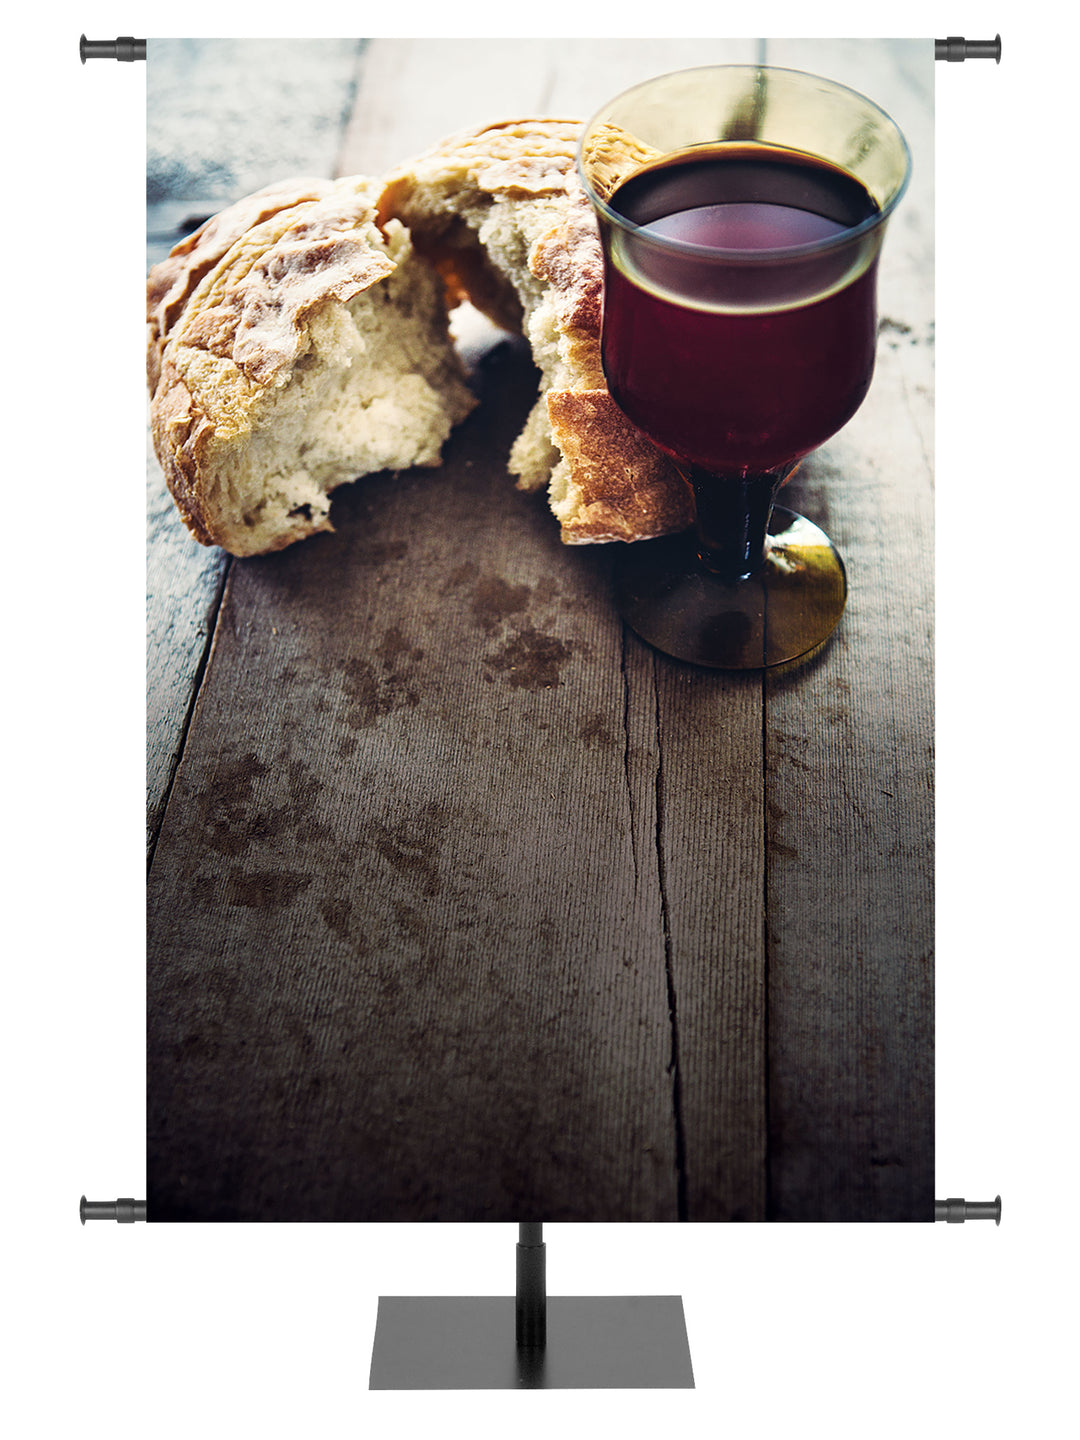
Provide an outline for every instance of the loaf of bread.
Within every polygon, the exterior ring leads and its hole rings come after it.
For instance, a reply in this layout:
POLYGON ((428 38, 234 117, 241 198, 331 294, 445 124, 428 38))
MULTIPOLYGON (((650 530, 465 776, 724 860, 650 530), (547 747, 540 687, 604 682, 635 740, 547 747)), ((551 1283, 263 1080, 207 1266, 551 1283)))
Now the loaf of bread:
MULTIPOLYGON (((247 197, 207 222, 149 273, 147 372, 154 445, 179 511, 196 538, 242 556, 271 552, 330 526, 329 496, 335 485, 375 471, 437 464, 448 433, 475 405, 449 334, 448 311, 465 298, 501 326, 525 333, 541 375, 539 397, 507 460, 521 489, 544 489, 567 543, 645 539, 685 528, 693 519, 690 492, 669 461, 632 426, 607 393, 599 355, 604 269, 597 226, 574 167, 579 122, 537 118, 495 124, 453 136, 378 181, 362 177, 288 180, 247 197)), ((637 162, 620 142, 610 147, 615 170, 637 162)))
POLYGON ((467 298, 499 325, 525 332, 541 375, 539 398, 508 459, 522 489, 547 488, 551 506, 567 543, 644 539, 682 529, 694 519, 689 491, 668 460, 631 425, 608 394, 601 366, 600 339, 603 287, 603 262, 596 221, 576 173, 575 154, 581 127, 578 121, 535 118, 498 123, 457 134, 397 168, 388 178, 379 203, 380 222, 395 217, 407 224, 415 244, 441 270, 451 301, 467 298))
POLYGON ((443 289, 432 266, 416 254, 400 221, 375 225, 375 207, 382 185, 362 176, 338 181, 290 182, 248 198, 208 223, 150 273, 147 377, 152 391, 151 423, 156 452, 181 515, 198 540, 243 556, 278 550, 315 532, 330 529, 329 494, 336 485, 374 471, 438 464, 445 438, 475 403, 450 337, 443 289))

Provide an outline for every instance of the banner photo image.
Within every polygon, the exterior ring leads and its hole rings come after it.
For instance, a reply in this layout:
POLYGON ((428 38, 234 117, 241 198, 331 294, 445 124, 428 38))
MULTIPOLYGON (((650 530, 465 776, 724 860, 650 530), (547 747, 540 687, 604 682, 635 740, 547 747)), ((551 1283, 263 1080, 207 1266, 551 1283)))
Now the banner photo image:
POLYGON ((934 122, 933 40, 176 40, 147 41, 148 715, 147 802, 147 1211, 150 1221, 934 1221, 934 122))

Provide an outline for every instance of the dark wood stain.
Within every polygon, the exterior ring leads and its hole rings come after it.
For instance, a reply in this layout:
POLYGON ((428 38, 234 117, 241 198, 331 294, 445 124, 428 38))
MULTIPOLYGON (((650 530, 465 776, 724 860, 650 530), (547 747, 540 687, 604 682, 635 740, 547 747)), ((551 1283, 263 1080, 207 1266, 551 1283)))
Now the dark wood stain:
POLYGON ((526 608, 532 594, 528 586, 511 584, 498 575, 481 579, 474 587, 471 609, 481 629, 489 633, 510 616, 521 614, 526 608))
POLYGON ((378 822, 372 822, 360 831, 360 845, 370 847, 388 863, 403 881, 419 890, 420 895, 431 897, 438 894, 441 887, 438 863, 444 832, 445 821, 435 818, 430 826, 425 823, 422 828, 409 821, 391 826, 378 822))
POLYGON ((557 637, 540 633, 531 624, 525 623, 499 649, 484 656, 484 663, 492 669, 503 674, 510 687, 534 690, 555 688, 561 683, 561 668, 573 655, 573 645, 557 637))
POLYGON ((288 906, 313 883, 313 875, 292 871, 262 871, 251 873, 236 870, 229 874, 226 887, 227 904, 261 910, 274 910, 288 906))
POLYGON ((410 678, 410 667, 397 665, 392 651, 388 659, 386 649, 377 652, 380 663, 376 665, 357 657, 350 658, 343 664, 343 683, 350 705, 345 718, 352 729, 368 728, 376 724, 379 719, 403 708, 414 708, 420 703, 420 694, 414 679, 410 678))

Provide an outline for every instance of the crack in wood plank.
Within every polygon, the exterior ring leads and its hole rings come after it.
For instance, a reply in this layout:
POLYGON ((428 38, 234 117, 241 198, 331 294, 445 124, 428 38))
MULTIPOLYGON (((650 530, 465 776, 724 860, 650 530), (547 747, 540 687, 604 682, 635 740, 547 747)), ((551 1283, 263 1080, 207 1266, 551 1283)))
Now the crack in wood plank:
POLYGON ((671 1096, 675 1142, 677 1217, 680 1222, 689 1219, 686 1141, 683 1119, 679 1039, 678 1006, 675 978, 664 847, 664 798, 663 743, 659 691, 655 674, 658 658, 654 653, 652 671, 655 706, 654 721, 656 729, 657 757, 655 779, 656 801, 655 828, 655 848, 664 952, 665 978, 670 1028, 670 1061, 668 1067, 671 1084, 671 1096))
MULTIPOLYGON (((770 1144, 771 1128, 768 1120, 771 1113, 770 1070, 767 1060, 770 1050, 769 966, 770 948, 769 867, 766 862, 762 867, 761 887, 762 891, 762 1017, 761 1023, 763 1064, 761 1081, 764 1119, 762 1143, 763 1175, 763 1202, 765 1219, 771 1215, 771 1167, 770 1144)), ((763 671, 761 685, 761 827, 763 855, 768 856, 770 840, 770 820, 767 800, 768 788, 768 722, 769 714, 767 677, 763 671)))
POLYGON ((623 768, 627 797, 629 826, 633 865, 635 895, 638 890, 640 882, 636 812, 631 775, 631 709, 630 680, 627 667, 627 628, 624 624, 622 631, 620 654, 620 667, 623 686, 623 718, 624 740, 623 768))
POLYGON ((176 775, 183 758, 188 735, 213 650, 220 615, 233 562, 227 558, 220 572, 215 594, 207 616, 205 641, 195 669, 175 751, 171 759, 162 791, 148 818, 147 875, 152 868, 158 839, 167 810, 176 775))

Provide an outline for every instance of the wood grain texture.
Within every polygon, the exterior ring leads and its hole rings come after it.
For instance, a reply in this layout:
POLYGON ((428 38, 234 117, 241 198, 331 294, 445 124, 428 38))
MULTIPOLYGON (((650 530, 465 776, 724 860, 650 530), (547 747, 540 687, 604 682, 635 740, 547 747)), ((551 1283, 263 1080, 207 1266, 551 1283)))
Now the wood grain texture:
MULTIPOLYGON (((811 666, 769 678, 708 673, 655 655, 617 622, 607 589, 612 547, 564 548, 543 499, 516 493, 504 465, 537 383, 525 349, 481 324, 464 326, 482 405, 451 440, 443 469, 370 477, 334 498, 336 530, 274 557, 231 563, 186 541, 194 575, 168 583, 169 516, 151 540, 151 578, 164 652, 175 643, 180 660, 155 664, 149 683, 179 759, 149 879, 148 1145, 150 1214, 157 1219, 607 1220, 918 1219, 932 1198, 931 492, 932 176, 925 158, 885 247, 879 375, 861 415, 791 482, 789 496, 834 535, 848 563, 853 597, 837 638, 811 666), (213 650, 200 681, 199 644, 178 645, 189 612, 213 624, 213 650)), ((336 171, 379 171, 461 126, 522 113, 588 114, 617 90, 668 68, 755 58, 758 42, 372 42, 366 46, 336 171)), ((813 52, 771 49, 768 59, 833 74, 885 102, 925 151, 928 70, 912 47, 829 43, 813 52)))
POLYGON ((362 57, 357 97, 336 167, 339 174, 382 173, 456 131, 505 119, 536 115, 585 120, 614 94, 655 74, 692 65, 748 62, 753 58, 754 42, 725 40, 652 40, 510 39, 449 39, 404 41, 375 39, 368 42, 362 57))
POLYGON ((664 881, 665 929, 669 953, 674 1041, 677 1046, 683 1174, 683 1218, 702 1220, 764 1220, 766 1115, 764 1040, 765 933, 761 756, 762 705, 761 676, 716 674, 656 656, 654 666, 660 751, 658 848, 664 881))
POLYGON ((651 816, 632 815, 626 772, 621 629, 605 598, 606 555, 562 548, 541 501, 512 492, 499 461, 532 402, 533 371, 522 354, 493 356, 488 425, 466 422, 440 471, 370 479, 342 499, 337 534, 231 570, 210 664, 151 872, 151 1152, 169 1151, 152 1172, 156 1212, 258 1217, 268 1204, 277 1218, 513 1219, 541 1202, 545 1217, 674 1218, 675 1175, 666 983, 655 885, 634 872, 634 842, 644 845, 651 816))
POLYGON ((148 864, 152 854, 209 643, 230 558, 223 551, 197 546, 179 518, 155 455, 147 428, 147 825, 146 840, 148 864))
POLYGON ((196 197, 217 202, 217 208, 289 175, 327 175, 338 147, 355 88, 358 63, 367 42, 351 37, 306 40, 219 38, 148 39, 147 73, 150 84, 146 116, 147 200, 152 204, 196 197))
POLYGON ((884 55, 849 42, 768 43, 769 63, 800 63, 870 94, 897 119, 913 149, 912 184, 889 229, 881 277, 879 354, 872 392, 851 424, 803 465, 789 488, 789 504, 823 524, 846 558, 851 595, 839 632, 820 662, 790 676, 767 679, 765 742, 767 849, 770 1219, 933 1219, 933 506, 932 421, 933 129, 927 42, 895 43, 884 55))
MULTIPOLYGON (((360 40, 262 41, 152 39, 148 42, 147 183, 147 267, 162 261, 177 242, 213 213, 245 194, 292 173, 328 175, 338 152, 364 43, 360 40)), ((229 561, 224 552, 197 547, 178 517, 154 454, 147 428, 147 857, 151 856, 209 644, 229 561)))

